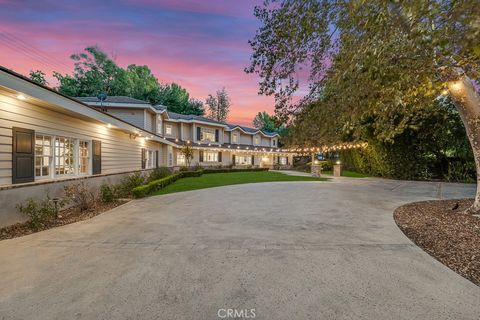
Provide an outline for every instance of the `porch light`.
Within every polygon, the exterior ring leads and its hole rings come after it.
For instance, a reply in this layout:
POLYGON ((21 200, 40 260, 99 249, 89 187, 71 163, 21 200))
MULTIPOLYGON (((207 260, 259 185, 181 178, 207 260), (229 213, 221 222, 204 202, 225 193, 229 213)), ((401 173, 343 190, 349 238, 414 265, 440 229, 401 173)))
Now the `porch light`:
POLYGON ((176 139, 175 138, 175 142, 178 142, 180 140, 176 139))
POLYGON ((26 100, 26 96, 22 94, 18 94, 17 97, 19 100, 26 100))
POLYGON ((109 122, 107 125, 107 129, 108 127, 110 129, 112 126, 109 122))
POLYGON ((336 161, 336 164, 339 165, 341 164, 341 161, 337 160, 339 161, 336 161))

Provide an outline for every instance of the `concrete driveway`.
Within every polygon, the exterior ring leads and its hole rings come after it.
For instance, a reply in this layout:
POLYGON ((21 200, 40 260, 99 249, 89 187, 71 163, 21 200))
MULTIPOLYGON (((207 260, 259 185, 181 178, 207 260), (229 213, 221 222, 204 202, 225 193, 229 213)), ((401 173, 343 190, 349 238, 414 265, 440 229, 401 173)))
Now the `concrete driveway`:
POLYGON ((463 197, 473 195, 474 188, 470 185, 406 182, 369 179, 338 179, 332 182, 295 182, 240 185, 153 197, 130 203, 90 220, 20 238, 0 242, 0 319, 230 319, 222 309, 236 309, 251 317, 253 308, 257 319, 477 319, 480 314, 480 288, 448 269, 411 243, 396 226, 391 211, 405 202, 443 197, 463 197))

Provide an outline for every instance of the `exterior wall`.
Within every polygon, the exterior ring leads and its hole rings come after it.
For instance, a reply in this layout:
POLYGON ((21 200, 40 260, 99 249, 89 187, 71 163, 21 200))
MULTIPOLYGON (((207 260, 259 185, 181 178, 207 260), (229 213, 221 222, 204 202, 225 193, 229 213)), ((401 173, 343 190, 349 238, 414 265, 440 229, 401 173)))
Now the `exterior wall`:
POLYGON ((230 132, 226 131, 224 131, 224 134, 223 139, 224 143, 229 143, 230 145, 231 141, 230 136, 230 132))
MULTIPOLYGON (((128 173, 124 173, 108 175, 93 176, 73 179, 69 179, 52 183, 41 183, 28 186, 14 187, 0 190, 0 202, 2 205, 0 208, 0 227, 9 225, 20 222, 26 221, 27 217, 22 214, 16 209, 16 205, 24 202, 30 198, 38 200, 46 199, 45 198, 47 194, 51 197, 63 197, 64 187, 71 184, 76 184, 84 181, 88 187, 94 194, 98 194, 100 187, 103 183, 114 184, 118 183, 126 176, 134 172, 130 172, 128 173)), ((142 170, 147 175, 151 170, 142 170)))
MULTIPOLYGON (((223 129, 222 127, 214 126, 203 124, 196 123, 195 126, 195 128, 199 127, 202 128, 207 128, 215 130, 218 129, 219 131, 219 139, 218 143, 222 144, 223 142, 223 129)), ((197 140, 196 131, 197 129, 194 129, 192 133, 194 137, 193 141, 196 142, 200 142, 197 140)), ((210 142, 215 143, 217 143, 218 142, 212 141, 210 142)))
POLYGON ((110 114, 116 117, 132 124, 136 126, 141 128, 145 128, 145 111, 144 109, 140 109, 112 108, 108 108, 108 114, 110 114))
POLYGON ((271 145, 271 138, 266 137, 262 136, 261 139, 261 146, 270 147, 271 145))
POLYGON ((143 126, 145 130, 156 133, 156 115, 152 113, 145 110, 144 109, 145 115, 145 125, 143 126))
POLYGON ((240 131, 236 131, 240 133, 240 144, 251 145, 253 145, 252 135, 249 135, 242 132, 240 131))
POLYGON ((183 123, 183 137, 182 135, 183 141, 193 141, 193 125, 189 123, 183 123))

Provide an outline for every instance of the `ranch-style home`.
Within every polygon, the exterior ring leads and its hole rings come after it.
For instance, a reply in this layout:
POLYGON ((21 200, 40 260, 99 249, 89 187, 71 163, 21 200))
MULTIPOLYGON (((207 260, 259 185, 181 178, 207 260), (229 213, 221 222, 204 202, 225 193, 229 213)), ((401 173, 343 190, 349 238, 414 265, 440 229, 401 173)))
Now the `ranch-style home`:
POLYGON ((0 226, 11 224, 25 219, 17 212, 16 205, 23 202, 28 198, 42 198, 48 194, 53 197, 59 196, 66 184, 85 181, 93 188, 98 188, 103 182, 114 183, 133 172, 152 169, 163 166, 175 169, 187 165, 181 150, 183 145, 190 144, 195 153, 190 165, 209 166, 223 166, 288 167, 292 162, 292 154, 278 147, 278 135, 251 128, 223 123, 199 116, 173 113, 164 106, 153 106, 146 102, 128 97, 108 97, 103 102, 94 97, 71 98, 39 84, 0 66, 0 204, 0 226))

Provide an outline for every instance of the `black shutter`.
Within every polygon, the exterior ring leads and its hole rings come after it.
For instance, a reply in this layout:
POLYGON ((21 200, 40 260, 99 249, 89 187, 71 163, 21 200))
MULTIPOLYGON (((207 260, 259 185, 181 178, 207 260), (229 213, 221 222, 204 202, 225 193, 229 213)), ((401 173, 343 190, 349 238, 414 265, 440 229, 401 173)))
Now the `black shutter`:
POLYGON ((203 151, 200 150, 199 153, 199 162, 203 162, 203 151))
POLYGON ((157 150, 155 151, 156 163, 156 168, 159 168, 159 151, 157 150))
POLYGON ((215 129, 215 142, 219 142, 219 130, 217 129, 215 129))
POLYGON ((232 165, 235 165, 236 163, 236 157, 234 153, 232 156, 232 165))
POLYGON ((277 164, 280 164, 280 156, 277 156, 277 164))
POLYGON ((288 155, 286 158, 286 165, 289 165, 288 159, 288 155))
POLYGON ((254 165, 254 155, 252 155, 251 158, 252 165, 254 165))
POLYGON ((141 150, 141 168, 144 169, 146 168, 146 150, 147 149, 143 148, 141 150))
POLYGON ((35 178, 34 166, 35 156, 35 133, 33 130, 15 127, 13 127, 12 130, 13 139, 12 150, 12 184, 20 183, 33 182, 35 178))
POLYGON ((197 138, 197 141, 201 141, 201 127, 197 127, 196 130, 197 130, 196 134, 197 138))
POLYGON ((222 162, 222 152, 218 152, 218 162, 222 162))
POLYGON ((101 172, 101 141, 96 140, 92 140, 92 174, 100 174, 101 172))

